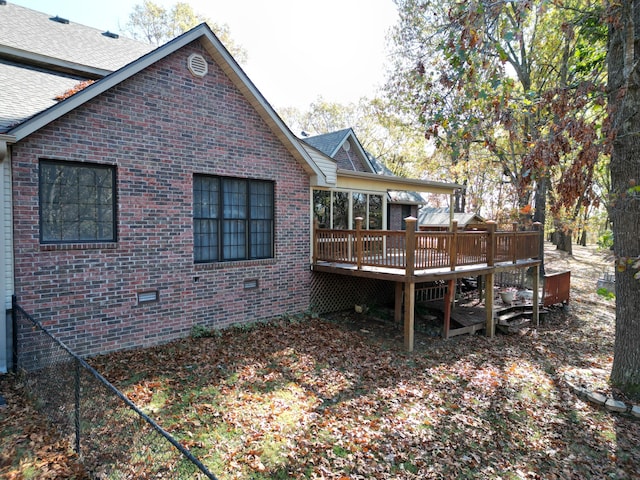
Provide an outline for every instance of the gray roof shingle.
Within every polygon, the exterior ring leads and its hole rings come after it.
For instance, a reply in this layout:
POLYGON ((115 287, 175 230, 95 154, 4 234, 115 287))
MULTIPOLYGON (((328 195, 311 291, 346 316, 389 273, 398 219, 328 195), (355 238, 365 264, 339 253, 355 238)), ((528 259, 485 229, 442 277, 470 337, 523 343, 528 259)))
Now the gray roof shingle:
POLYGON ((72 22, 62 23, 51 20, 53 16, 6 2, 0 6, 0 134, 58 103, 56 97, 66 92, 84 80, 100 78, 129 64, 152 50, 152 46, 123 37, 115 38, 103 35, 103 31, 72 22))
POLYGON ((94 68, 113 71, 118 69, 152 50, 152 46, 123 37, 113 38, 103 35, 103 31, 69 21, 65 24, 50 20, 54 16, 8 3, 0 6, 0 47, 5 47, 78 64, 94 68))
MULTIPOLYGON (((426 226, 448 226, 450 222, 450 214, 448 208, 430 207, 424 206, 418 210, 418 224, 426 226)), ((474 213, 454 213, 454 218, 458 223, 458 227, 464 227, 473 222, 485 222, 484 218, 474 213)))
POLYGON ((311 137, 307 137, 302 139, 304 142, 319 150, 326 155, 333 157, 337 149, 343 144, 346 137, 352 129, 348 128, 346 129, 340 130, 333 132, 318 135, 311 137))
POLYGON ((56 104, 55 96, 65 92, 73 87, 84 79, 8 62, 0 60, 0 106, 0 133, 6 132, 13 126, 21 123, 36 114, 56 104))

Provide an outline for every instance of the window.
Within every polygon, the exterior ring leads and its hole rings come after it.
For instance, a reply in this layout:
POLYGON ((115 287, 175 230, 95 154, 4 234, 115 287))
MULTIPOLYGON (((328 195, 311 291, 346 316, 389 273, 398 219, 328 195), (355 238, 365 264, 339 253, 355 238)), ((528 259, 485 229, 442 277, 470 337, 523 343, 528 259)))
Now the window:
POLYGON ((274 182, 199 175, 194 175, 194 261, 199 263, 268 258, 272 258, 274 250, 273 242, 274 218, 274 182))
POLYGON ((362 229, 382 229, 383 221, 383 195, 359 192, 320 190, 313 190, 313 214, 318 222, 319 228, 346 229, 351 225, 351 230, 355 228, 355 217, 363 217, 362 229))
POLYGON ((115 167, 83 163, 41 160, 39 172, 40 238, 42 243, 112 242, 116 240, 116 230, 115 167))

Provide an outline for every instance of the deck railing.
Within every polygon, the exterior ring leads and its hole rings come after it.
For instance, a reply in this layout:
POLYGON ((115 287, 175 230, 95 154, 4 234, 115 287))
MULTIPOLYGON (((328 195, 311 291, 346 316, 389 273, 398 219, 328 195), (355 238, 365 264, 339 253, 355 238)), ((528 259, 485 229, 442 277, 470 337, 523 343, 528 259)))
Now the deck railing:
POLYGON ((358 269, 365 267, 397 268, 405 269, 409 275, 416 271, 437 268, 449 268, 453 270, 459 266, 485 264, 489 266, 499 263, 538 258, 542 232, 539 224, 534 224, 534 231, 519 231, 516 223, 511 231, 496 231, 496 222, 487 222, 487 231, 458 231, 456 221, 450 231, 415 231, 415 219, 408 218, 406 231, 362 230, 362 219, 356 219, 356 229, 350 230, 314 229, 314 264, 320 262, 356 265, 358 269))

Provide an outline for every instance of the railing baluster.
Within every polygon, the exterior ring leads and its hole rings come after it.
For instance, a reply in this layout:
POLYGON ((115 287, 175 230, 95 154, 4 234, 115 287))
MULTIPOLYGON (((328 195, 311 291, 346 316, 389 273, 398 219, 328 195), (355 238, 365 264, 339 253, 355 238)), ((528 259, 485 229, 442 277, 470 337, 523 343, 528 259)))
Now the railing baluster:
POLYGON ((524 259, 537 258, 541 235, 540 231, 523 231, 497 232, 495 222, 488 221, 486 232, 448 231, 413 231, 414 248, 412 250, 406 231, 366 230, 362 229, 344 230, 314 229, 314 250, 312 258, 314 262, 346 263, 355 265, 360 269, 367 266, 397 268, 406 268, 413 257, 413 269, 447 268, 454 270, 460 266, 486 263, 491 266, 498 262, 516 262, 524 259))

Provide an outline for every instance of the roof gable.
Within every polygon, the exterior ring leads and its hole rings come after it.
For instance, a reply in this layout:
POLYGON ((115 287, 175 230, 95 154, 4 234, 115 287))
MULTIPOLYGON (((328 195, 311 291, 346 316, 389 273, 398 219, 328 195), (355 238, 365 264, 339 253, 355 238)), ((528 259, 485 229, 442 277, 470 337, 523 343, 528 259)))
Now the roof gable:
POLYGON ((7 133, 13 136, 19 141, 39 129, 108 90, 194 41, 199 41, 235 86, 249 102, 256 111, 287 149, 301 165, 316 185, 327 186, 326 176, 301 145, 297 139, 268 103, 208 26, 204 23, 198 26, 103 78, 84 89, 11 129, 7 133))
POLYGON ((350 170, 376 173, 375 169, 371 163, 369 157, 351 127, 333 132, 304 138, 302 140, 313 147, 332 158, 338 161, 339 164, 343 164, 343 168, 348 165, 350 170), (353 155, 356 155, 355 161, 353 155))
POLYGON ((301 140, 317 149, 329 157, 333 158, 338 150, 346 140, 351 129, 347 128, 342 130, 331 132, 310 137, 306 137, 301 140))

